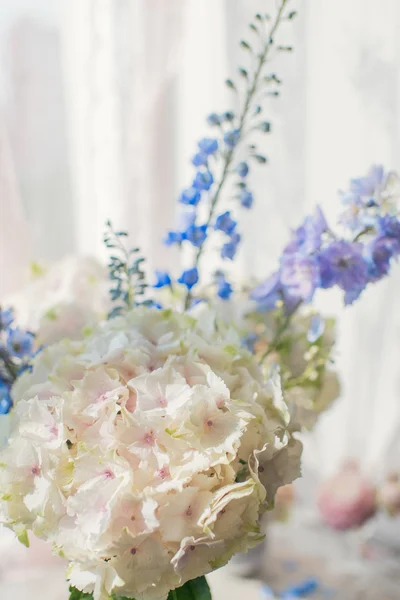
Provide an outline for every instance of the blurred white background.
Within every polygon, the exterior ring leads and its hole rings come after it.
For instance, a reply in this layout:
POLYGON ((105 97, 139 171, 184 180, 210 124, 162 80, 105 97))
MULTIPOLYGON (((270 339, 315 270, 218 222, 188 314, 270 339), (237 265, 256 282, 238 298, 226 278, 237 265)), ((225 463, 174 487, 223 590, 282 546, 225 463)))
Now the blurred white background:
MULTIPOLYGON (((272 6, 275 0, 34 0, 0 0, 0 297, 18 288, 24 280, 28 263, 34 260, 52 261, 72 253, 94 254, 103 259, 102 232, 107 217, 128 230, 147 255, 151 266, 172 267, 178 258, 173 251, 164 252, 161 240, 166 228, 174 226, 177 193, 190 177, 189 160, 198 138, 205 135, 204 117, 210 112, 228 109, 230 100, 223 82, 241 59, 237 45, 254 13, 272 6)), ((243 216, 243 228, 247 233, 237 265, 238 276, 265 276, 273 269, 288 232, 318 202, 333 221, 338 211, 337 189, 345 186, 349 178, 364 174, 372 162, 382 163, 389 169, 400 169, 400 0, 291 0, 299 17, 282 31, 285 42, 294 44, 294 54, 279 59, 272 69, 284 80, 282 95, 267 107, 273 130, 264 145, 271 164, 251 177, 256 196, 255 209, 243 216)), ((356 456, 368 470, 400 466, 398 441, 400 429, 400 317, 397 305, 400 288, 400 271, 397 267, 389 279, 366 292, 356 307, 343 310, 335 296, 326 292, 320 300, 321 309, 339 315, 337 358, 343 385, 343 396, 323 419, 306 448, 307 465, 321 474, 334 470, 345 455, 356 456)))

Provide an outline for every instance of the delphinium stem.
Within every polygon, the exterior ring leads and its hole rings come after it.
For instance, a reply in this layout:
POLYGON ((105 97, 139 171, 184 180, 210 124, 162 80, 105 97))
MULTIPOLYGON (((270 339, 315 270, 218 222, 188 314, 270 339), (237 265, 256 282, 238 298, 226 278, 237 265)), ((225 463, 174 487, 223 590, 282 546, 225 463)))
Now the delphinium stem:
MULTIPOLYGON (((239 119, 238 132, 238 138, 240 141, 251 106, 252 101, 257 91, 263 68, 268 58, 269 53, 274 43, 274 36, 283 16, 283 12, 287 4, 291 0, 282 0, 268 35, 263 51, 258 58, 258 64, 254 74, 252 84, 247 90, 245 102, 239 119)), ((209 214, 206 223, 208 229, 213 219, 218 201, 224 188, 235 153, 236 147, 234 146, 228 150, 225 156, 221 178, 210 204, 209 214)), ((198 268, 206 243, 207 237, 197 250, 194 263, 194 267, 198 268)), ((184 307, 186 311, 190 307, 192 299, 192 291, 188 290, 186 295, 184 307)))

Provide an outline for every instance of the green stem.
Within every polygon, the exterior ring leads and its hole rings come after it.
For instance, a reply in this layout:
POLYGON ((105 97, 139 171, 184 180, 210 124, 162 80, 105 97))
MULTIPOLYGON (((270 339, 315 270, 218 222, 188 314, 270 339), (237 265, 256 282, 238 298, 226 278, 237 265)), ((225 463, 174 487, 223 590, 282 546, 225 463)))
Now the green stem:
POLYGON ((267 349, 261 357, 259 362, 260 366, 265 360, 277 347, 282 337, 289 325, 294 314, 295 314, 302 303, 302 300, 299 300, 292 311, 286 315, 284 320, 278 328, 276 333, 272 341, 269 345, 267 349))
POLYGON ((5 351, 0 349, 0 360, 4 362, 4 366, 10 377, 12 384, 17 378, 18 374, 18 370, 17 366, 13 364, 13 363, 10 359, 5 351))
POLYGON ((111 224, 109 226, 110 231, 112 234, 117 245, 125 260, 123 264, 123 271, 125 275, 127 284, 127 299, 125 300, 128 310, 132 309, 134 305, 135 286, 132 282, 132 276, 129 272, 129 253, 121 241, 119 236, 116 233, 111 224))
MULTIPOLYGON (((260 77, 264 65, 267 60, 269 51, 275 42, 273 38, 280 23, 284 9, 289 0, 282 0, 274 22, 269 33, 267 42, 262 53, 259 57, 258 65, 254 75, 252 85, 247 91, 246 98, 242 113, 239 122, 238 128, 240 140, 251 105, 252 100, 257 90, 260 77)), ((222 176, 211 202, 209 215, 206 224, 208 228, 212 221, 218 201, 227 179, 236 148, 231 148, 225 156, 225 161, 222 176)), ((205 247, 206 239, 198 249, 195 257, 194 268, 198 268, 205 247)), ((191 304, 192 296, 191 290, 187 290, 184 307, 186 311, 191 304)))

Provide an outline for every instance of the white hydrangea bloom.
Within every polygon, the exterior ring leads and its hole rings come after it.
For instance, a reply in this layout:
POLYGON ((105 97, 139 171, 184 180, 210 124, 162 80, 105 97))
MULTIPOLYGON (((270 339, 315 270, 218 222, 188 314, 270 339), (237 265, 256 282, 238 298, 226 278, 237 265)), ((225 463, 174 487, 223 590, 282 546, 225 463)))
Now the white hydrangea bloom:
POLYGON ((298 477, 301 445, 287 433, 288 419, 278 380, 266 383, 254 357, 241 347, 237 335, 208 316, 204 324, 187 315, 141 308, 102 324, 84 341, 62 341, 43 350, 35 359, 32 372, 23 374, 13 389, 16 417, 9 444, 1 453, 0 492, 0 521, 12 528, 23 541, 28 530, 52 543, 54 552, 69 559, 68 578, 75 587, 94 594, 95 600, 106 600, 112 592, 142 600, 166 600, 169 591, 226 563, 235 552, 247 550, 260 540, 259 517, 279 486, 298 477))
POLYGON ((69 256, 45 268, 33 265, 33 278, 21 291, 2 300, 3 306, 11 306, 14 310, 18 325, 35 333, 38 345, 54 343, 65 337, 72 339, 81 338, 83 329, 92 325, 105 316, 109 309, 109 287, 107 269, 94 258, 82 256, 69 256))

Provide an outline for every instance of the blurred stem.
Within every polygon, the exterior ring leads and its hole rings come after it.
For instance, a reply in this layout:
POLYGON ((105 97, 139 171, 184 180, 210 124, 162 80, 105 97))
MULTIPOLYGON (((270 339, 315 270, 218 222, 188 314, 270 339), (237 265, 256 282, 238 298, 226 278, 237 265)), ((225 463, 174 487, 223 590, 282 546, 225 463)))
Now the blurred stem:
MULTIPOLYGON (((242 134, 251 106, 252 101, 257 91, 262 70, 268 58, 269 52, 274 43, 274 36, 282 19, 284 9, 290 0, 281 0, 280 5, 273 23, 269 32, 268 37, 262 52, 258 58, 258 64, 253 76, 252 85, 247 89, 246 97, 242 112, 239 120, 239 124, 237 128, 239 132, 239 143, 242 139, 242 134)), ((235 147, 230 149, 225 156, 224 165, 220 181, 211 202, 209 215, 206 224, 208 229, 213 219, 217 204, 228 177, 230 168, 238 143, 235 147)), ((195 269, 199 267, 200 260, 204 251, 206 239, 197 250, 194 265, 195 269)), ((184 307, 186 311, 190 306, 192 298, 192 291, 188 290, 186 295, 184 307)))
POLYGON ((10 383, 12 383, 17 379, 18 373, 18 369, 17 367, 12 361, 5 350, 4 349, 0 349, 0 361, 2 361, 7 372, 10 378, 10 383))
POLYGON ((281 340, 282 336, 285 332, 290 324, 291 320, 293 316, 301 305, 303 300, 299 300, 292 311, 286 315, 284 319, 278 328, 274 337, 267 349, 261 357, 259 361, 260 366, 265 360, 272 352, 276 350, 281 340))

